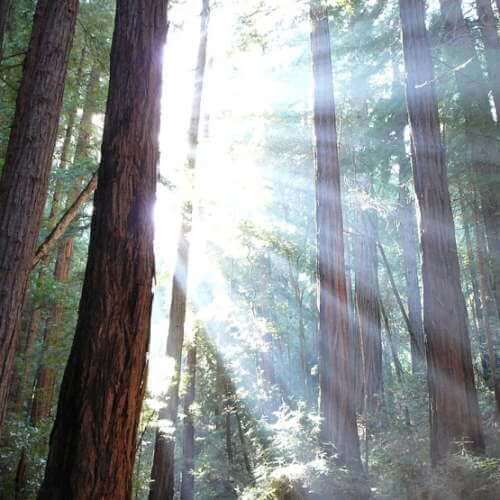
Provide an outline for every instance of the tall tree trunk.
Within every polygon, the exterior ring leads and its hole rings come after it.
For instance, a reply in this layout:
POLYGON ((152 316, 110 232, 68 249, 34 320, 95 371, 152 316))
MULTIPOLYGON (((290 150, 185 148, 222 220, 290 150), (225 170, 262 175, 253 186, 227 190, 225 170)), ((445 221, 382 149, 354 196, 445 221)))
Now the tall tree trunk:
POLYGON ((421 214, 421 241, 423 257, 424 327, 426 332, 431 434, 431 457, 434 464, 442 460, 454 447, 456 442, 465 442, 466 447, 476 451, 484 451, 467 325, 465 303, 461 290, 455 233, 448 188, 444 151, 441 139, 437 103, 433 82, 434 78, 429 40, 425 24, 425 5, 423 0, 399 0, 404 55, 407 78, 406 85, 406 98, 415 156, 414 169, 415 186, 421 214))
POLYGON ((0 183, 0 402, 0 430, 3 423, 7 402, 8 387, 13 365, 14 352, 18 334, 17 327, 22 308, 47 192, 48 181, 56 138, 69 53, 74 32, 79 0, 39 0, 36 8, 33 29, 28 52, 25 59, 22 81, 19 89, 15 113, 0 183))
POLYGON ((3 47, 7 25, 10 9, 11 4, 11 0, 0 0, 0 62, 3 58, 3 47))
MULTIPOLYGON (((463 15, 460 0, 440 0, 443 29, 447 57, 453 67, 463 66, 460 70, 454 71, 459 97, 459 103, 465 117, 465 132, 468 148, 468 158, 478 190, 482 215, 485 224, 495 292, 496 308, 500 313, 500 220, 499 213, 500 209, 498 195, 500 191, 500 160, 498 149, 499 134, 491 113, 488 92, 488 86, 484 80, 482 68, 477 56, 473 37, 463 15)), ((497 50, 500 54, 500 46, 495 32, 491 37, 497 39, 497 50)), ((500 89, 500 68, 495 68, 498 74, 500 89)), ((500 67, 500 56, 497 55, 497 63, 500 67)), ((477 2, 478 8, 482 5, 480 0, 477 2)))
POLYGON ((498 116, 500 116, 500 42, 497 30, 497 26, 495 16, 492 7, 491 0, 476 0, 476 6, 479 25, 485 50, 485 56, 490 86, 498 116))
POLYGON ((332 456, 334 446, 341 461, 359 468, 361 463, 354 402, 355 376, 353 369, 352 343, 349 333, 347 298, 344 259, 344 250, 339 161, 338 155, 329 26, 326 9, 316 0, 310 0, 310 16, 312 25, 311 43, 314 83, 314 125, 316 145, 316 208, 318 254, 317 265, 319 289, 320 398, 320 412, 322 419, 320 437, 323 447, 332 456))
POLYGON ((400 89, 400 74, 396 61, 393 65, 394 71, 393 96, 397 101, 397 108, 394 119, 399 163, 399 228, 398 232, 401 249, 406 288, 409 321, 413 334, 410 338, 412 369, 413 373, 421 372, 424 367, 424 348, 425 344, 418 272, 419 251, 416 206, 410 185, 412 181, 411 176, 411 162, 406 152, 405 139, 405 128, 408 122, 407 115, 404 111, 404 98, 403 93, 400 89))
MULTIPOLYGON (((53 403, 57 371, 47 358, 57 348, 64 334, 64 305, 57 301, 51 305, 51 309, 47 324, 47 329, 44 342, 42 359, 35 384, 35 390, 31 415, 32 424, 37 427, 42 420, 49 417, 53 403)), ((91 136, 92 117, 95 110, 95 94, 97 85, 99 81, 97 66, 93 66, 87 88, 87 94, 79 129, 79 135, 76 146, 74 160, 76 164, 88 158, 91 136)), ((55 281, 63 285, 68 280, 73 253, 74 243, 74 238, 70 237, 62 241, 58 248, 53 276, 55 281)), ((80 191, 81 179, 77 178, 75 182, 75 186, 68 196, 68 207, 72 206, 80 191)))
MULTIPOLYGON (((165 498, 172 498, 174 494, 175 450, 175 434, 166 432, 164 422, 168 422, 168 426, 175 429, 177 420, 179 383, 181 367, 182 351, 184 339, 184 326, 186 314, 187 284, 189 264, 190 238, 193 208, 192 200, 187 200, 183 206, 182 214, 183 218, 177 252, 177 262, 174 274, 167 341, 166 356, 175 361, 174 372, 166 394, 166 406, 160 409, 159 416, 160 424, 156 432, 149 500, 161 500, 165 498)), ((188 144, 189 148, 187 166, 188 176, 194 176, 195 172, 203 88, 205 77, 209 14, 209 0, 202 0, 202 8, 200 24, 200 35, 196 68, 193 98, 188 136, 188 144)))
POLYGON ((481 297, 483 322, 489 361, 489 372, 491 385, 494 391, 495 399, 495 416, 497 421, 500 421, 500 382, 497 371, 497 363, 498 327, 496 309, 494 305, 488 272, 485 265, 485 257, 486 243, 483 231, 478 218, 476 214, 474 222, 474 229, 476 238, 477 262, 478 266, 480 297, 481 297))
POLYGON ((184 415, 183 440, 183 467, 182 471, 180 495, 181 500, 193 500, 194 496, 194 444, 195 430, 194 423, 193 406, 195 399, 196 373, 197 363, 197 340, 195 336, 187 351, 187 381, 183 407, 184 415))
POLYGON ((98 185, 95 195, 88 260, 74 341, 62 383, 57 413, 50 441, 50 447, 45 476, 38 498, 42 500, 83 499, 95 498, 106 499, 129 498, 132 492, 132 478, 136 447, 136 435, 145 387, 146 359, 149 337, 154 265, 152 209, 154 203, 159 153, 158 140, 160 117, 162 54, 167 28, 167 0, 118 0, 111 54, 111 70, 98 185))
POLYGON ((360 224, 360 234, 357 239, 355 287, 357 319, 357 324, 361 346, 364 389, 365 410, 370 414, 379 410, 383 402, 382 344, 381 337, 381 321, 379 303, 378 262, 377 248, 376 221, 375 215, 366 210, 359 214, 360 224))
POLYGON ((469 221, 466 213, 463 189, 459 188, 460 193, 459 195, 461 207, 462 220, 464 232, 464 236, 466 247, 466 254, 467 256, 466 265, 469 272, 469 277, 472 289, 473 307, 473 316, 475 320, 474 326, 479 344, 479 347, 483 372, 483 377, 487 378, 487 373, 489 370, 489 362, 486 353, 486 343, 484 335, 484 320, 480 297, 479 282, 476 270, 476 265, 473 252, 469 221))

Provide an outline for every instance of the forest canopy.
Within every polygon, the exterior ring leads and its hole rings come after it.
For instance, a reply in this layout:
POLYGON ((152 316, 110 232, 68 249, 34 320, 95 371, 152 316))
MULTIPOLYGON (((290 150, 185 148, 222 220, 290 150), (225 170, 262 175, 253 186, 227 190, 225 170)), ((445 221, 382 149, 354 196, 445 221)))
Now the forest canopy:
POLYGON ((497 499, 500 481, 500 0, 47 0, 0 0, 0 500, 177 499, 415 499, 497 499))

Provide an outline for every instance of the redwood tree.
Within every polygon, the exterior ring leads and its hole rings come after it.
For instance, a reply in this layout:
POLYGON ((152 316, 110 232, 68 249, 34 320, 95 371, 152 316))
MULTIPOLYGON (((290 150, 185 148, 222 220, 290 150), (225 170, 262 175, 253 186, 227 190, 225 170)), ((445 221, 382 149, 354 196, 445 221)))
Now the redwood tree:
POLYGON ((341 462, 358 466, 360 462, 359 445, 354 400, 355 380, 353 369, 352 345, 348 325, 348 312, 344 257, 343 222, 342 217, 339 158, 338 153, 329 25, 327 12, 319 0, 310 0, 310 15, 312 26, 311 41, 314 87, 314 119, 316 166, 316 213, 318 253, 317 268, 319 287, 320 402, 321 425, 320 438, 323 446, 329 454, 333 454, 334 448, 341 462))
POLYGON ((421 240, 423 259, 424 325, 427 342, 427 354, 431 435, 431 456, 434 463, 441 461, 455 446, 455 442, 464 442, 469 449, 480 451, 484 449, 470 348, 464 299, 461 290, 454 224, 451 208, 444 151, 440 134, 440 128, 429 40, 425 24, 425 4, 423 0, 399 0, 406 75, 406 98, 415 157, 414 172, 415 185, 421 216, 421 240))
POLYGON ((137 429, 145 386, 146 356, 148 349, 154 266, 152 209, 154 202, 159 152, 158 143, 160 112, 162 53, 167 29, 167 0, 118 0, 111 54, 110 81, 98 184, 95 195, 88 260, 74 341, 61 388, 58 409, 52 433, 45 476, 38 499, 106 499, 129 498, 131 493, 137 429))
POLYGON ((378 260, 377 243, 376 216, 370 209, 366 209, 360 213, 360 219, 359 223, 360 233, 357 237, 357 242, 355 266, 355 292, 358 333, 361 345, 363 378, 364 406, 366 411, 370 413, 379 410, 383 401, 382 345, 381 334, 381 320, 379 304, 378 260))
MULTIPOLYGON (((159 411, 159 426, 156 433, 149 500, 157 500, 174 497, 174 471, 175 435, 165 430, 166 425, 175 427, 177 420, 179 397, 179 384, 184 336, 184 326, 186 315, 187 287, 190 245, 189 239, 192 227, 192 220, 193 204, 192 200, 185 200, 182 211, 182 222, 177 251, 177 261, 173 280, 166 351, 166 356, 174 360, 174 372, 166 392, 166 403, 159 411)), ((189 151, 187 161, 187 174, 192 177, 195 173, 202 101, 205 76, 208 33, 209 11, 209 0, 202 0, 202 7, 200 23, 200 37, 199 41, 193 98, 188 135, 188 141, 189 151)))
POLYGON ((17 336, 17 328, 23 303, 47 193, 48 181, 56 139, 69 54, 73 37, 78 9, 78 0, 39 0, 36 8, 32 34, 24 64, 23 75, 17 98, 16 108, 0 184, 0 429, 5 415, 8 387, 11 375, 17 336))

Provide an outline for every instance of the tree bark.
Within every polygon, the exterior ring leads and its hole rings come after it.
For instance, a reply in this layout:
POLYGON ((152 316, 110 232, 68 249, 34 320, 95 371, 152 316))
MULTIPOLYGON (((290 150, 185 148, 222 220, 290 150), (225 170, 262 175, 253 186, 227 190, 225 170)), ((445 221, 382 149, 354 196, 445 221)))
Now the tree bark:
POLYGON ((186 392, 183 405, 184 415, 183 442, 183 467, 182 471, 180 495, 181 500, 193 500, 194 496, 194 441, 195 433, 193 409, 192 407, 195 400, 196 372, 197 364, 197 356, 196 335, 187 351, 187 379, 186 392))
POLYGON ((11 0, 0 0, 0 62, 3 58, 3 47, 7 25, 10 9, 11 4, 11 0))
POLYGON ((495 16, 492 7, 491 0, 476 0, 476 6, 478 17, 478 21, 481 33, 485 51, 485 56, 490 86, 498 117, 500 115, 500 42, 497 30, 497 26, 495 16))
MULTIPOLYGON (((171 431, 167 432, 163 423, 168 422, 168 426, 175 430, 177 420, 179 383, 184 335, 184 326, 186 314, 187 284, 189 264, 190 236, 192 225, 192 216, 193 210, 192 199, 184 203, 182 213, 183 218, 177 252, 177 261, 174 274, 167 341, 166 355, 175 361, 174 373, 166 392, 166 406, 160 409, 159 416, 160 424, 156 432, 149 500, 160 500, 173 497, 175 482, 174 474, 175 470, 175 434, 171 431)), ((208 36, 209 10, 209 0, 202 0, 202 9, 200 23, 200 35, 196 67, 193 98, 188 136, 188 143, 189 149, 187 161, 187 172, 190 177, 195 175, 201 108, 205 75, 208 36)))
MULTIPOLYGON (((491 113, 488 93, 489 89, 483 77, 483 72, 476 51, 473 37, 463 15, 460 0, 440 0, 446 54, 452 66, 457 68, 464 65, 461 69, 454 71, 459 97, 459 103, 465 119, 465 132, 468 149, 468 159, 479 194, 481 211, 485 225, 493 278, 493 285, 496 292, 495 297, 497 311, 500 313, 500 219, 498 215, 500 210, 498 195, 500 191, 500 167, 498 149, 499 134, 491 113)), ((498 76, 500 86, 500 69, 496 69, 498 76)), ((497 40, 497 49, 500 53, 500 45, 497 40)), ((497 56, 497 63, 500 67, 500 57, 497 56)), ((496 31, 490 38, 496 39, 496 31)), ((480 0, 477 2, 478 8, 482 5, 480 0)))
POLYGON ((95 195, 88 260, 74 341, 62 383, 44 480, 38 496, 40 500, 129 498, 131 494, 137 430, 145 387, 146 359, 149 337, 154 265, 152 209, 154 204, 159 154, 158 140, 160 120, 160 110, 162 53, 167 31, 167 0, 118 0, 111 54, 111 70, 98 185, 95 195))
POLYGON ((455 232, 448 188, 444 149, 441 141, 437 102, 433 82, 434 78, 429 40, 425 24, 425 5, 423 0, 399 0, 404 56, 407 77, 406 86, 406 98, 415 157, 414 168, 415 187, 421 213, 421 241, 423 257, 424 325, 427 342, 427 356, 429 391, 431 438, 431 457, 434 464, 444 459, 462 441, 468 449, 480 452, 484 450, 474 378, 464 299, 461 290, 455 232))
POLYGON ((369 413, 377 412, 381 407, 383 403, 382 343, 381 338, 381 321, 379 303, 378 262, 375 215, 366 210, 359 214, 360 226, 360 234, 357 238, 355 288, 357 319, 357 324, 361 346, 364 387, 364 409, 369 413))
POLYGON ((12 370, 14 351, 18 334, 17 330, 45 202, 52 157, 56 140, 69 53, 74 32, 79 0, 39 0, 36 8, 33 29, 28 51, 25 60, 5 162, 0 181, 0 300, 0 430, 5 416, 8 388, 12 370))
POLYGON ((359 469, 361 465, 354 399, 355 377, 353 370, 352 342, 349 333, 344 257, 343 224, 341 203, 340 170, 338 155, 329 26, 326 9, 316 0, 310 0, 310 17, 312 25, 311 44, 314 84, 314 122, 316 154, 316 212, 318 253, 317 266, 319 290, 320 396, 320 412, 322 419, 320 433, 321 443, 331 457, 335 449, 340 461, 359 469))

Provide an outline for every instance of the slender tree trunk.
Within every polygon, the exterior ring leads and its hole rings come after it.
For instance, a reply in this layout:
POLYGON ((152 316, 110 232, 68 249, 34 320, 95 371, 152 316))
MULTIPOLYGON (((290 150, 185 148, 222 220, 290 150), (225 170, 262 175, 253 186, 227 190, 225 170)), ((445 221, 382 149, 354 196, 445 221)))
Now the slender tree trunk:
POLYGON ((500 114, 500 42, 497 30, 497 26, 495 16, 492 7, 491 0, 476 0, 476 6, 479 25, 485 50, 485 56, 490 86, 498 116, 500 114))
POLYGON ((118 0, 111 54, 110 82, 98 185, 95 197, 88 260, 74 341, 62 383, 44 480, 38 496, 40 500, 129 498, 131 494, 137 430, 145 387, 146 359, 149 337, 154 265, 152 209, 154 203, 159 153, 158 140, 160 117, 162 54, 167 28, 167 0, 118 0))
POLYGON ((192 407, 195 400, 196 372, 197 364, 197 341, 196 336, 187 351, 187 383, 183 406, 184 414, 183 441, 183 465, 181 483, 180 496, 181 500, 193 500, 194 496, 194 441, 195 433, 193 409, 192 407))
POLYGON ((496 309, 493 300, 493 296, 490 284, 488 272, 485 263, 485 257, 486 243, 483 231, 476 214, 474 225, 477 247, 477 258, 479 281, 479 286, 481 299, 483 320, 489 361, 489 372, 491 385, 494 391, 495 399, 495 412, 496 420, 500 422, 500 382, 497 371, 497 363, 498 327, 496 309))
MULTIPOLYGON (((51 309, 47 324, 47 330, 44 342, 42 359, 35 384, 35 390, 31 415, 31 421, 34 426, 40 425, 41 421, 49 417, 52 408, 56 383, 57 370, 47 359, 57 348, 64 334, 64 305, 57 301, 51 305, 51 309)), ((92 116, 95 110, 95 91, 100 77, 96 66, 92 69, 87 89, 87 95, 79 128, 79 135, 75 151, 75 165, 88 158, 91 139, 92 116)), ((74 237, 70 237, 61 242, 58 248, 54 272, 54 280, 63 285, 69 278, 70 268, 73 255, 74 237)), ((79 178, 75 182, 76 186, 68 196, 68 206, 66 212, 74 203, 73 199, 78 198, 81 182, 79 178)))
POLYGON ((364 382, 364 408, 369 414, 378 411, 383 403, 382 343, 381 338, 381 323, 379 303, 378 265, 376 227, 375 215, 365 210, 359 215, 360 223, 360 234, 357 239, 355 287, 357 319, 357 323, 361 345, 363 378, 364 382))
POLYGON ((249 475, 253 478, 253 473, 251 464, 247 448, 246 440, 241 417, 237 410, 235 413, 238 429, 238 434, 240 442, 245 465, 247 471, 249 475))
POLYGON ((340 461, 350 464, 359 469, 361 465, 354 399, 355 377, 353 366, 352 344, 349 333, 344 257, 343 224, 341 203, 340 170, 338 154, 329 26, 326 9, 316 0, 311 0, 310 15, 312 25, 311 42, 314 83, 314 125, 316 145, 316 209, 318 253, 317 266, 319 289, 320 396, 320 413, 322 418, 320 437, 323 446, 329 455, 333 455, 334 446, 340 461))
POLYGON ((27 398, 27 392, 28 382, 30 379, 32 357, 35 345, 35 339, 36 339, 40 324, 40 310, 34 305, 32 305, 30 311, 26 334, 26 339, 20 351, 22 354, 22 369, 20 379, 17 388, 17 393, 15 399, 15 409, 17 413, 20 413, 27 398))
MULTIPOLYGON (((408 318, 413 334, 410 338, 412 369, 413 373, 420 373, 424 367, 424 344, 425 346, 418 269, 419 253, 415 199, 410 190, 411 178, 411 163, 406 153, 404 133, 407 122, 407 115, 403 111, 403 102, 401 99, 401 107, 396 113, 395 121, 396 133, 396 138, 398 145, 399 167, 399 238, 401 249, 406 287, 408 310, 408 318)), ((402 92, 396 90, 400 80, 399 71, 395 71, 394 96, 403 98, 402 92)))
POLYGON ((431 437, 431 457, 434 464, 440 461, 459 443, 464 443, 470 450, 484 451, 467 325, 465 303, 461 290, 455 233, 448 188, 444 149, 441 141, 437 103, 433 82, 434 78, 429 40, 425 24, 425 5, 423 0, 399 0, 405 65, 407 77, 406 88, 406 98, 415 156, 414 169, 415 186, 421 214, 421 241, 423 256, 424 323, 427 342, 427 357, 429 390, 431 437))
MULTIPOLYGON (((183 219, 177 253, 177 262, 174 275, 170 311, 170 318, 166 352, 167 357, 173 359, 175 363, 174 373, 166 393, 166 406, 160 409, 159 416, 160 424, 156 433, 149 500, 160 500, 173 497, 175 481, 174 475, 175 469, 175 434, 166 432, 164 423, 168 422, 168 426, 175 429, 178 410, 178 396, 186 311, 188 270, 189 266, 190 236, 192 226, 192 216, 193 210, 192 201, 188 200, 184 204, 182 214, 183 219)), ((202 0, 202 8, 200 24, 200 36, 193 98, 188 136, 189 151, 187 164, 188 170, 188 175, 193 176, 195 172, 202 98, 205 75, 208 34, 209 10, 209 0, 202 0)))
POLYGON ((70 205, 49 234, 39 246, 36 251, 32 261, 32 268, 38 265, 50 252, 79 214, 82 207, 89 201, 97 187, 97 171, 92 176, 89 181, 75 199, 73 203, 70 205))
MULTIPOLYGON (((459 103, 465 117, 465 132, 468 148, 468 158, 478 190, 482 215, 485 224, 495 292, 496 308, 500 313, 500 219, 498 215, 500 210, 498 194, 500 190, 500 159, 498 151, 499 134, 491 113, 488 92, 488 86, 484 80, 481 65, 478 59, 473 37, 463 15, 460 0, 440 0, 443 29, 447 57, 453 67, 464 66, 458 71, 454 71, 459 97, 459 103)), ((500 89, 500 57, 497 53, 498 84, 500 89)), ((489 36, 497 41, 497 50, 500 54, 500 45, 495 33, 489 36)), ((483 33, 491 29, 487 23, 488 29, 484 28, 483 33)), ((483 3, 479 0, 477 4, 479 8, 483 3)))
POLYGON ((231 467, 233 463, 233 455, 232 434, 231 417, 233 409, 233 403, 231 389, 231 384, 226 373, 224 376, 224 406, 225 428, 225 440, 226 450, 229 466, 231 467))
POLYGON ((3 58, 3 46, 6 32, 9 13, 11 4, 11 0, 0 0, 0 63, 3 58))
POLYGON ((5 416, 8 390, 18 332, 17 327, 22 308, 47 192, 48 181, 57 134, 58 123, 62 102, 67 63, 75 26, 79 0, 39 0, 36 8, 33 29, 29 47, 24 64, 23 76, 19 90, 13 123, 0 183, 0 402, 0 430, 5 416))

